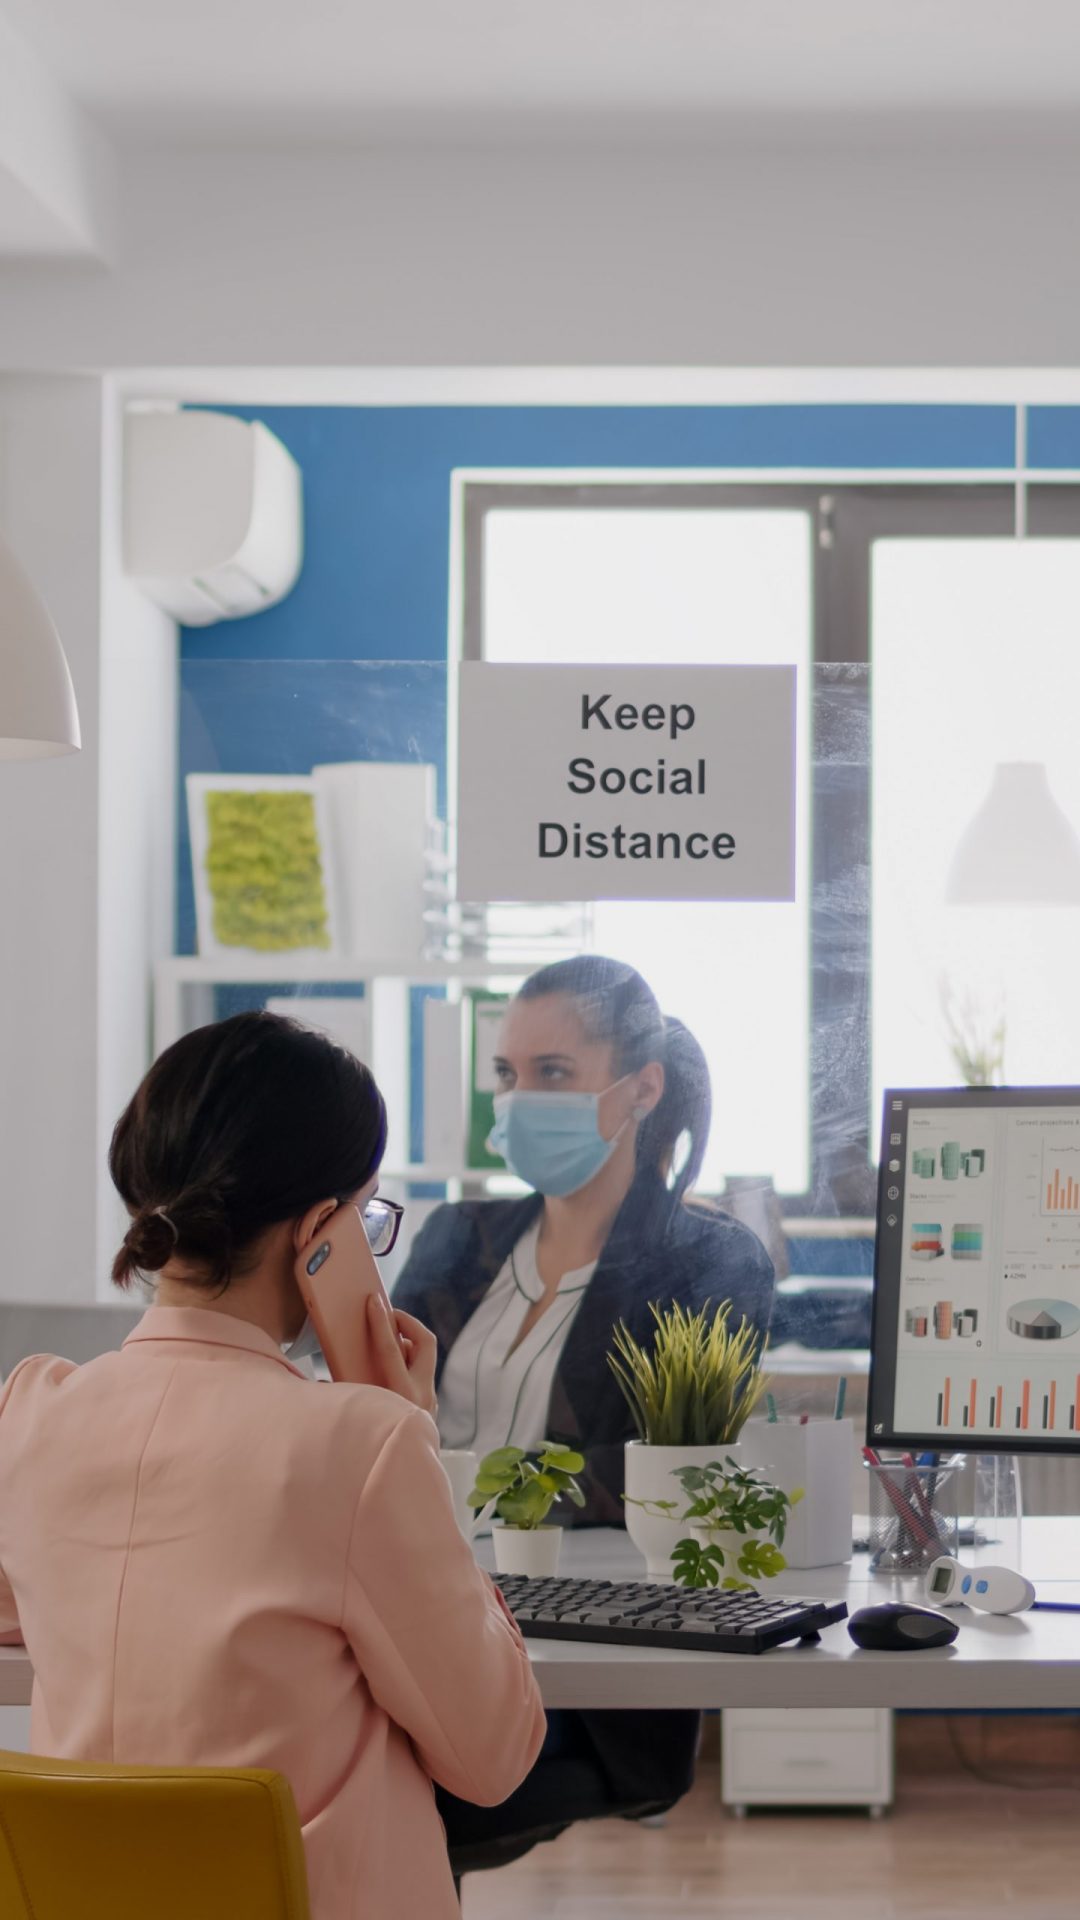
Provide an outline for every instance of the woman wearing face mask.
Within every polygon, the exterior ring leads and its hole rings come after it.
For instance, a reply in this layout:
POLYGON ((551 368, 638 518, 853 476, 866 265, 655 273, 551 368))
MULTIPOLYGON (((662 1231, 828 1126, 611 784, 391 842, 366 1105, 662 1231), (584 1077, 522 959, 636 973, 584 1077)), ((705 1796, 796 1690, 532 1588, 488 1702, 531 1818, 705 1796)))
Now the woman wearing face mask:
POLYGON ((680 1021, 664 1018, 647 983, 629 965, 586 955, 544 968, 527 981, 507 1010, 494 1065, 500 1085, 490 1145, 535 1192, 522 1199, 467 1201, 438 1209, 417 1235, 393 1299, 432 1329, 439 1343, 439 1427, 444 1446, 486 1452, 509 1443, 531 1448, 547 1437, 566 1442, 584 1452, 586 1505, 574 1523, 623 1525, 623 1448, 634 1433, 629 1410, 606 1360, 617 1320, 646 1343, 655 1329, 649 1305, 679 1302, 692 1310, 730 1300, 733 1326, 744 1316, 764 1335, 771 1315, 773 1269, 765 1249, 751 1232, 722 1213, 687 1202, 705 1152, 711 1109, 710 1075, 700 1047, 680 1021))
MULTIPOLYGON (((748 1228, 687 1198, 704 1156, 711 1109, 709 1074, 701 1048, 679 1021, 664 1018, 646 981, 626 964, 590 955, 546 967, 528 980, 510 1005, 500 1034, 495 1065, 500 1087, 491 1144, 534 1192, 522 1199, 462 1202, 437 1209, 417 1236, 392 1297, 438 1336, 439 1431, 445 1446, 485 1452, 508 1443, 533 1448, 545 1437, 567 1442, 584 1453, 586 1506, 572 1522, 622 1526, 624 1446, 636 1430, 607 1358, 618 1319, 646 1344, 656 1330, 649 1303, 701 1308, 730 1300, 734 1326, 745 1316, 764 1336, 771 1313, 773 1270, 767 1253, 748 1228)), ((674 1804, 692 1784, 701 1716, 685 1711, 552 1713, 542 1756, 525 1783, 497 1811, 481 1810, 445 1792, 436 1795, 458 1869, 514 1858, 584 1815, 659 1813, 674 1804), (601 1788, 589 1807, 582 1802, 582 1778, 601 1788)))

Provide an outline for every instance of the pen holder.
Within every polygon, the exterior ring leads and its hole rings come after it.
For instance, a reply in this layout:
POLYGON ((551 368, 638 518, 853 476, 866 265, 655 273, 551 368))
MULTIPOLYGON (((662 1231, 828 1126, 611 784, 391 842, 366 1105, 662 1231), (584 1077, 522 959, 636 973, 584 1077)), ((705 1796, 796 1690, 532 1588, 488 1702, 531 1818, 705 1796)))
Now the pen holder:
POLYGON ((798 1569, 840 1564, 850 1560, 852 1551, 854 1433, 851 1419, 819 1418, 803 1423, 796 1419, 782 1418, 776 1421, 751 1420, 740 1430, 741 1463, 763 1469, 785 1493, 801 1488, 804 1496, 790 1515, 782 1548, 789 1568, 798 1569))
POLYGON ((953 1460, 943 1460, 936 1466, 906 1466, 900 1461, 884 1461, 879 1465, 863 1463, 869 1478, 869 1533, 870 1569, 872 1573, 904 1575, 923 1573, 940 1555, 957 1555, 959 1543, 956 1470, 953 1460))

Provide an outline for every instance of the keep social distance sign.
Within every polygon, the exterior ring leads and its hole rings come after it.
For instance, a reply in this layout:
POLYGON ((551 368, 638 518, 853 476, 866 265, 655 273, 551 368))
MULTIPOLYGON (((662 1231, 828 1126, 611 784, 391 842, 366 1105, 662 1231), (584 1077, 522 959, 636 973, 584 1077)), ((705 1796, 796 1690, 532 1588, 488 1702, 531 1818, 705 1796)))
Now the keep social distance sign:
POLYGON ((459 667, 457 859, 459 899, 476 902, 641 899, 792 901, 795 895, 796 675, 794 666, 636 667, 509 665, 468 662, 459 667))

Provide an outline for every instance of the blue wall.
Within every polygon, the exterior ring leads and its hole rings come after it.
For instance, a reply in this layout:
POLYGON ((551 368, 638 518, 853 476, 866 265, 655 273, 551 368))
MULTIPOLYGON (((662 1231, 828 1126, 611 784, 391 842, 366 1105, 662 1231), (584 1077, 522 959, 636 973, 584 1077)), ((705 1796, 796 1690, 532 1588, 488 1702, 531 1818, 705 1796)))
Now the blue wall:
MULTIPOLYGON (((580 467, 724 468, 729 467, 985 468, 1010 466, 1014 449, 1014 415, 1009 407, 897 406, 759 406, 712 408, 234 408, 236 416, 262 419, 293 453, 304 474, 308 545, 303 573, 293 593, 275 609, 229 626, 185 631, 182 647, 186 658, 445 659, 447 621, 450 475, 455 467, 569 468, 580 467)), ((1033 447, 1041 430, 1039 409, 1028 420, 1033 447)), ((1069 439, 1069 427, 1058 422, 1057 441, 1069 439)), ((1072 440, 1080 443, 1080 420, 1073 420, 1072 440)))
POLYGON ((1031 468, 1080 470, 1080 407, 1040 407, 1028 409, 1027 462, 1031 468))

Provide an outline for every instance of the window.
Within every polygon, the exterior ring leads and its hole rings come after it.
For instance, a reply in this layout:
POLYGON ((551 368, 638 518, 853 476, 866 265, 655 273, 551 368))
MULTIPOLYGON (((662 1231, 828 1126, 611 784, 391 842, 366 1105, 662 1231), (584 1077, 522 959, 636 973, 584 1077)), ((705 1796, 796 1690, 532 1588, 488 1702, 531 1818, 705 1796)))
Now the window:
POLYGON ((628 664, 795 663, 799 669, 798 745, 800 776, 797 900, 792 904, 598 903, 592 914, 595 949, 631 962, 645 975, 665 1010, 689 1025, 706 1051, 717 1099, 702 1189, 718 1188, 727 1173, 768 1173, 783 1191, 802 1192, 808 1184, 808 977, 809 668, 812 644, 811 518, 808 509, 721 509, 678 499, 664 506, 496 507, 486 517, 483 566, 484 656, 495 661, 562 663, 583 660, 628 664))
MULTIPOLYGON (((1080 1074, 1080 905, 949 904, 945 884, 958 844, 991 788, 996 768, 1018 764, 1046 770, 1050 791, 1075 830, 1080 830, 1080 760, 1076 748, 1080 684, 1080 541, 1024 541, 880 541, 874 547, 872 577, 874 739, 873 762, 873 851, 874 1111, 885 1084, 953 1085, 962 1076, 950 1042, 950 1023, 961 1026, 974 1049, 996 1051, 995 1029, 1003 1025, 1004 1077, 1016 1085, 1074 1082, 1080 1074)), ((1026 831, 1021 790, 1016 805, 1004 808, 1002 833, 1026 831)))

